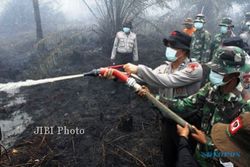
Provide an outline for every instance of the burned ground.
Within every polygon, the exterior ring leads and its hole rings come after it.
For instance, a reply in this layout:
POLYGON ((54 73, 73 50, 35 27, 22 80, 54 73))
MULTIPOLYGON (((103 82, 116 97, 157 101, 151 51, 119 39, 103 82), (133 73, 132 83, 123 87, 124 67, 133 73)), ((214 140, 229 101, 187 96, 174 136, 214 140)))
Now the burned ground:
MULTIPOLYGON (((26 99, 26 103, 6 108, 2 107, 12 98, 1 92, 1 106, 0 113, 2 118, 7 118, 10 113, 16 110, 22 110, 31 115, 34 123, 28 126, 12 147, 7 150, 8 154, 8 159, 5 153, 1 156, 1 166, 89 166, 106 166, 110 167, 127 166, 152 166, 158 167, 163 166, 162 155, 160 141, 159 116, 156 109, 145 99, 137 96, 133 91, 125 87, 121 87, 118 94, 112 94, 114 87, 121 84, 111 80, 107 80, 100 78, 80 78, 66 81, 63 81, 25 88, 22 88, 20 92, 26 99), (74 129, 77 127, 84 128, 85 133, 81 135, 35 135, 33 132, 37 126, 53 126, 51 127, 66 126, 74 129)), ((77 31, 60 39, 52 44, 46 45, 51 39, 42 42, 35 46, 38 50, 33 49, 22 55, 29 54, 29 58, 26 64, 21 66, 21 72, 13 77, 1 77, 2 81, 16 80, 20 79, 24 80, 29 78, 36 79, 81 73, 92 69, 109 65, 109 55, 104 51, 97 39, 93 38, 84 37, 77 31)), ((144 36, 139 36, 139 48, 141 61, 153 67, 157 65, 162 61, 164 50, 159 46, 162 42, 156 43, 149 43, 150 39, 144 36)), ((10 68, 8 73, 13 72, 10 68)), ((2 76, 9 76, 5 74, 2 76)))

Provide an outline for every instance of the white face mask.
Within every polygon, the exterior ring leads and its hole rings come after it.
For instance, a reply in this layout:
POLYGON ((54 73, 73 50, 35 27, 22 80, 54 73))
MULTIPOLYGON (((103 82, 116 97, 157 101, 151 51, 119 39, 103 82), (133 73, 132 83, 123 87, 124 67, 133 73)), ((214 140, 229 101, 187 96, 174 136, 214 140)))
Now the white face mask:
POLYGON ((218 86, 224 85, 226 83, 223 82, 224 76, 214 72, 211 70, 209 75, 209 79, 212 84, 218 86))
POLYGON ((176 56, 177 51, 176 50, 171 48, 172 47, 167 47, 166 50, 165 55, 168 61, 172 62, 176 61, 177 57, 176 56))
POLYGON ((123 31, 126 33, 129 33, 130 32, 130 28, 128 27, 123 27, 123 31))
POLYGON ((202 29, 203 27, 203 23, 199 22, 195 22, 194 25, 195 28, 198 29, 202 29))
POLYGON ((221 26, 220 28, 220 32, 223 34, 227 33, 228 29, 229 28, 225 26, 221 26))

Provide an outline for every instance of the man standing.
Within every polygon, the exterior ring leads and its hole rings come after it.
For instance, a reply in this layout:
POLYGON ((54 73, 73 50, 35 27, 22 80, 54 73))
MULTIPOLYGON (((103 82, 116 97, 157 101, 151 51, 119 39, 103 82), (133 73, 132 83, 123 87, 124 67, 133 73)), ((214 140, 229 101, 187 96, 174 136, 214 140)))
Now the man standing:
POLYGON ((192 36, 192 40, 191 44, 190 53, 191 58, 193 61, 197 61, 201 63, 205 63, 209 61, 211 59, 210 54, 210 49, 211 37, 210 33, 206 30, 204 28, 205 21, 205 17, 203 14, 199 14, 196 17, 195 21, 194 19, 194 26, 196 29, 192 36))
POLYGON ((190 36, 192 36, 192 34, 196 31, 196 27, 195 29, 193 25, 193 20, 190 18, 186 18, 184 21, 183 25, 186 27, 183 29, 183 32, 190 36))
MULTIPOLYGON (((229 123, 238 116, 241 112, 250 111, 250 103, 245 102, 242 97, 242 86, 240 82, 240 74, 244 72, 248 72, 250 69, 250 65, 247 59, 248 56, 246 52, 241 49, 237 47, 231 46, 227 46, 225 47, 220 47, 217 52, 212 62, 208 63, 208 65, 211 70, 209 77, 210 82, 208 83, 201 89, 195 94, 186 98, 180 99, 173 101, 168 102, 168 106, 174 111, 179 114, 186 113, 186 114, 190 113, 197 112, 202 116, 202 120, 201 127, 208 137, 209 137, 211 133, 211 129, 214 124, 219 122, 224 123, 229 123)), ((199 147, 199 151, 208 152, 211 148, 213 151, 213 144, 209 138, 208 141, 206 145, 202 145, 199 147)), ((211 164, 211 162, 207 162, 212 159, 200 157, 200 164, 211 164)))
POLYGON ((249 20, 246 24, 247 28, 244 32, 240 34, 240 36, 243 40, 248 46, 249 48, 250 44, 250 22, 249 20))
MULTIPOLYGON (((177 31, 173 31, 170 36, 163 40, 164 44, 166 47, 166 55, 167 61, 162 64, 155 69, 152 69, 144 65, 139 65, 137 66, 129 63, 123 66, 126 72, 136 74, 146 83, 151 86, 159 89, 160 100, 163 102, 169 99, 177 99, 185 97, 195 93, 199 90, 201 84, 202 74, 202 69, 201 65, 197 62, 191 62, 189 55, 190 45, 191 41, 191 37, 186 34, 182 32, 177 31)), ((174 166, 177 158, 177 144, 178 136, 176 132, 176 124, 172 121, 167 118, 162 118, 162 127, 161 131, 162 135, 162 145, 164 156, 165 166, 174 166)), ((190 123, 194 124, 199 127, 201 119, 199 116, 189 115, 183 115, 190 123)), ((193 154, 196 146, 196 142, 191 139, 192 150, 193 154)))
POLYGON ((246 12, 245 17, 245 21, 244 19, 241 23, 241 28, 240 26, 241 30, 241 33, 248 30, 248 26, 245 24, 250 21, 250 12, 246 12))
POLYGON ((123 28, 122 31, 117 32, 113 46, 113 47, 111 55, 111 62, 114 64, 122 64, 134 61, 135 62, 137 62, 139 58, 138 57, 138 51, 136 34, 131 31, 132 27, 132 22, 128 21, 123 24, 123 28))
POLYGON ((221 46, 224 39, 232 37, 236 36, 235 35, 232 30, 233 30, 234 26, 232 23, 232 19, 228 17, 224 17, 221 21, 219 25, 220 27, 220 33, 216 34, 214 38, 214 42, 213 40, 211 47, 212 58, 214 53, 215 55, 215 53, 219 46, 221 46))

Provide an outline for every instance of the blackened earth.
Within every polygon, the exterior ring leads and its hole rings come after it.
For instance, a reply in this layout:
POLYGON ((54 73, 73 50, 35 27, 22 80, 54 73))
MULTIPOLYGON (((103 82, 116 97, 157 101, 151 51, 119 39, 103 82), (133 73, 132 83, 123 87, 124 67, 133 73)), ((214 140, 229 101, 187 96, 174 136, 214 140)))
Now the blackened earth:
MULTIPOLYGON (((34 123, 28 126, 25 131, 8 151, 8 157, 3 153, 1 160, 1 166, 45 166, 50 167, 55 166, 78 167, 97 167, 95 166, 106 167, 144 166, 151 167, 159 167, 163 166, 159 120, 159 115, 156 109, 145 99, 136 95, 133 91, 120 83, 112 80, 107 80, 100 78, 94 78, 86 77, 25 88, 21 89, 19 94, 23 95, 27 102, 23 104, 8 108, 1 107, 0 112, 1 118, 7 118, 13 112, 18 109, 26 112, 32 116, 34 123), (56 128, 60 126, 65 126, 69 129, 84 128, 84 134, 71 134, 35 135, 33 132, 37 126, 48 126, 56 128)), ((72 50, 67 54, 61 56, 62 62, 48 69, 47 73, 31 70, 37 68, 37 63, 32 57, 28 62, 29 65, 20 66, 18 76, 11 68, 4 72, 1 81, 7 81, 20 79, 25 80, 29 76, 35 79, 81 73, 92 69, 109 65, 109 55, 98 48, 99 44, 85 42, 85 43, 72 43, 72 47, 66 48, 72 50), (14 73, 14 77, 8 77, 7 73, 14 73)), ((151 65, 152 67, 160 64, 162 59, 160 49, 154 49, 150 43, 145 42, 145 37, 141 37, 143 42, 139 46, 141 62, 151 65)), ((11 99, 5 93, 0 92, 2 107, 11 99)), ((43 55, 48 55, 52 52, 48 52, 43 55)), ((30 54, 36 56, 37 52, 30 54)))

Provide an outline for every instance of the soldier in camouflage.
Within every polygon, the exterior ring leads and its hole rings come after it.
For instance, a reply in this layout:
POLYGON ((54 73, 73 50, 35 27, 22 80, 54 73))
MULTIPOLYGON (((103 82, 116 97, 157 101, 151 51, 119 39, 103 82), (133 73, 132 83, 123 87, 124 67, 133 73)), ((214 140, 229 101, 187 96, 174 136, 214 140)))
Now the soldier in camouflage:
POLYGON ((203 14, 198 14, 196 17, 195 21, 194 19, 194 26, 196 29, 192 36, 192 39, 190 51, 191 59, 197 61, 201 63, 205 63, 209 61, 210 59, 210 49, 211 37, 210 33, 206 30, 204 29, 205 19, 204 15, 203 14))
MULTIPOLYGON (((250 101, 247 102, 243 100, 242 95, 242 87, 240 81, 240 77, 242 72, 250 72, 250 67, 249 56, 246 52, 239 48, 234 46, 227 46, 219 48, 212 62, 208 63, 207 64, 211 70, 209 77, 210 82, 208 83, 201 89, 195 94, 183 99, 178 99, 167 103, 169 107, 174 111, 179 114, 195 113, 202 117, 202 122, 201 127, 208 137, 206 145, 200 145, 199 150, 204 152, 213 150, 213 144, 209 138, 212 126, 216 123, 220 122, 223 123, 229 123, 235 118, 242 112, 250 111, 250 101)), ((205 161, 202 157, 197 158, 202 159, 199 163, 206 166, 212 162, 207 163, 207 157, 205 161)))
POLYGON ((248 26, 245 24, 250 21, 250 12, 246 12, 245 17, 245 21, 244 19, 241 23, 241 28, 240 26, 241 30, 241 33, 247 31, 248 30, 248 26))
POLYGON ((223 40, 227 38, 234 37, 235 35, 232 30, 233 30, 234 26, 232 23, 232 19, 228 17, 224 17, 221 21, 219 25, 220 27, 220 33, 216 34, 213 41, 211 45, 211 50, 212 58, 218 48, 222 45, 223 40))
POLYGON ((248 29, 244 32, 240 34, 240 36, 243 40, 248 46, 249 48, 250 46, 250 22, 249 20, 246 24, 247 28, 248 29))

